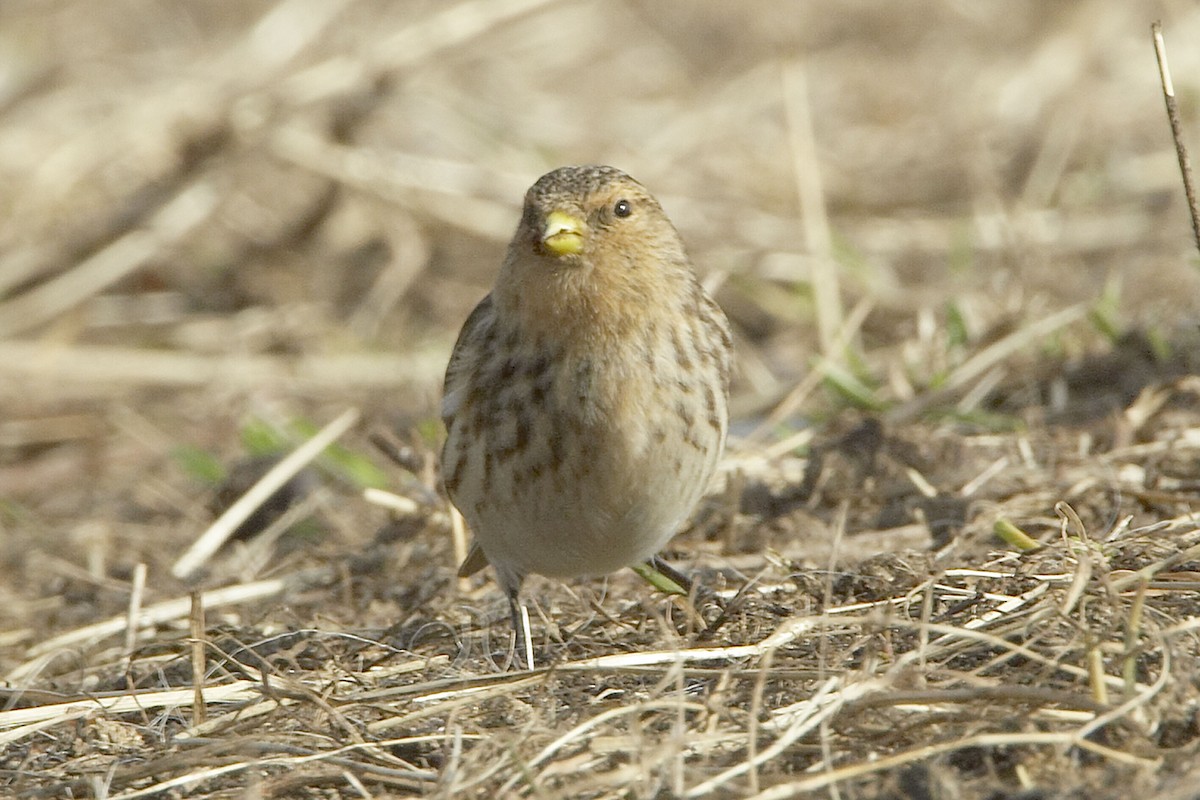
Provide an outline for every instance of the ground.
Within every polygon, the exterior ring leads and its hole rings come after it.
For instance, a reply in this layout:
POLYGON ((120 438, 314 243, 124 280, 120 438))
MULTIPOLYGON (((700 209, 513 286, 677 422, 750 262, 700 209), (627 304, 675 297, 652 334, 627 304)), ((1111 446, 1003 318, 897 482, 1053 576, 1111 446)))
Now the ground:
POLYGON ((15 1, 0 5, 0 743, 0 794, 20 798, 664 797, 1045 798, 1199 797, 1200 387, 1195 370, 1200 272, 1151 42, 1150 22, 1161 18, 1187 140, 1200 147, 1200 13, 1185 3, 1052 2, 795 5, 781 1, 675 3, 312 0, 88 3, 15 1), (437 477, 440 377, 459 325, 491 284, 526 186, 555 165, 606 162, 632 173, 660 198, 736 332, 733 439, 712 492, 663 556, 695 580, 689 597, 665 597, 629 571, 594 580, 527 582, 536 668, 512 663, 506 604, 489 576, 455 577, 462 546, 437 477), (213 554, 192 547, 256 481, 323 429, 338 442, 304 464, 213 554))

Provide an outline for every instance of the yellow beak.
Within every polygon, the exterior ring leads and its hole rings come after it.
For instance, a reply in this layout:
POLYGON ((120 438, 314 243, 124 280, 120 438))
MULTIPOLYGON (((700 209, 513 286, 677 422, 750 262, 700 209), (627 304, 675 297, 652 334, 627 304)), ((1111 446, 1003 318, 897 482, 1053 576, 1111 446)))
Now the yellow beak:
POLYGON ((542 244, 553 253, 560 256, 581 253, 583 249, 584 233, 584 223, 576 217, 561 211, 556 210, 549 213, 546 218, 546 223, 542 237, 542 244))

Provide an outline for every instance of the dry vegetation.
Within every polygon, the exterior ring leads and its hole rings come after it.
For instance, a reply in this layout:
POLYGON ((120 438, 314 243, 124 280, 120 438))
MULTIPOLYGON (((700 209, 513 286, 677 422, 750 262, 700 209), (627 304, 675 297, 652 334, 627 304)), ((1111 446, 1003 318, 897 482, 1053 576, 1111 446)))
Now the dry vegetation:
POLYGON ((1200 280, 1148 33, 1162 18, 1187 132, 1200 131, 1200 14, 1190 2, 955 2, 796 4, 775 0, 662 4, 548 0, 4 1, 0 11, 0 796, 20 798, 750 797, 951 798, 1198 797, 1200 605, 1200 383, 1193 373, 1200 280), (622 166, 661 197, 738 331, 737 431, 719 485, 667 556, 700 579, 689 600, 658 596, 631 573, 568 584, 529 580, 538 669, 508 671, 507 611, 491 581, 454 579, 455 543, 435 472, 437 387, 455 331, 490 283, 524 188, 549 167, 592 160, 622 166), (285 487, 186 578, 178 559, 267 470, 323 427, 339 445, 280 477, 285 487))

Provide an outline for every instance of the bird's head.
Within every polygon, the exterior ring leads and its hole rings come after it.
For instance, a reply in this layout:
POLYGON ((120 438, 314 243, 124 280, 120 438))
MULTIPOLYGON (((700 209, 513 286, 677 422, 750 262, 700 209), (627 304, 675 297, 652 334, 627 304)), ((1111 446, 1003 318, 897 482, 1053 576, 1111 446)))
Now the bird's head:
POLYGON ((526 193, 522 216, 496 289, 502 308, 512 309, 528 328, 588 325, 627 327, 688 295, 695 279, 679 236, 657 200, 639 183, 619 169, 603 166, 571 166, 557 169, 541 177, 526 193))

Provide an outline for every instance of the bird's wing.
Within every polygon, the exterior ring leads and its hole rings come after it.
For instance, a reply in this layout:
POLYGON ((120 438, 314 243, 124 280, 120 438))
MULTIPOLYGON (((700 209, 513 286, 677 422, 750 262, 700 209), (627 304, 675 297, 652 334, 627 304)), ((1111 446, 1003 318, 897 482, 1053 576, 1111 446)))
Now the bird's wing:
MULTIPOLYGON (((455 343, 445 374, 441 412, 442 418, 448 432, 469 390, 469 376, 477 366, 483 340, 487 338, 494 321, 492 296, 490 294, 482 299, 466 320, 455 343)), ((464 578, 482 569, 489 561, 476 541, 458 574, 464 578)))
POLYGON ((477 541, 473 545, 468 555, 458 570, 457 575, 463 578, 471 576, 485 567, 489 564, 487 557, 480 546, 477 541))
POLYGON ((714 349, 725 395, 728 396, 731 382, 733 344, 731 327, 728 319, 720 307, 712 297, 705 293, 701 301, 704 305, 701 314, 702 322, 712 329, 713 340, 721 342, 721 346, 714 349))
POLYGON ((462 403, 467 389, 469 375, 474 368, 479 356, 478 343, 485 338, 493 323, 493 300, 490 294, 482 299, 469 316, 461 329, 448 364, 444 380, 441 415, 448 430, 462 403))

